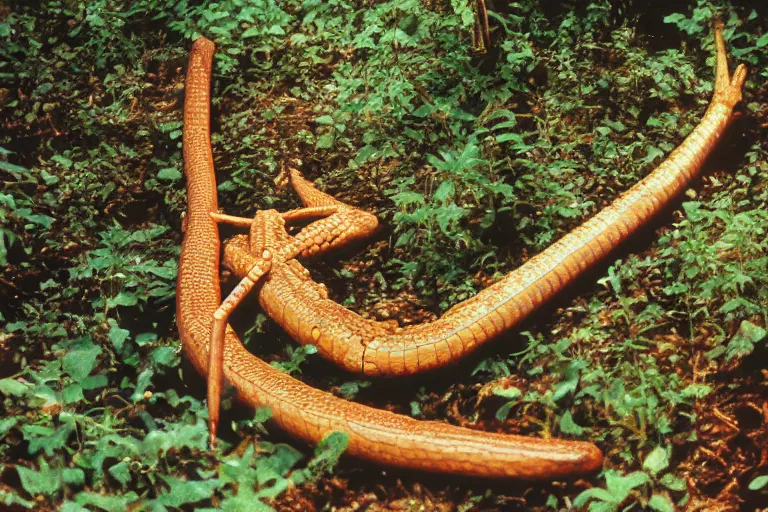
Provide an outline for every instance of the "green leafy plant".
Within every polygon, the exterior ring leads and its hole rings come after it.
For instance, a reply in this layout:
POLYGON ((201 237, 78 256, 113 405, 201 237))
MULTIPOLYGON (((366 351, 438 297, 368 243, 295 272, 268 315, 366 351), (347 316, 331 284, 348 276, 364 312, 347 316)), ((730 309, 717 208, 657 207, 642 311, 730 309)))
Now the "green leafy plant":
POLYGON ((643 471, 637 471, 624 475, 612 470, 605 471, 605 488, 594 488, 584 491, 574 499, 573 505, 580 509, 588 505, 587 509, 591 512, 608 512, 620 510, 624 510, 633 503, 641 503, 649 509, 660 512, 673 512, 676 508, 667 491, 660 490, 649 493, 649 487, 653 489, 665 487, 673 491, 683 491, 687 488, 684 479, 666 473, 660 477, 660 473, 667 469, 669 465, 669 449, 657 447, 648 454, 643 463, 643 471))

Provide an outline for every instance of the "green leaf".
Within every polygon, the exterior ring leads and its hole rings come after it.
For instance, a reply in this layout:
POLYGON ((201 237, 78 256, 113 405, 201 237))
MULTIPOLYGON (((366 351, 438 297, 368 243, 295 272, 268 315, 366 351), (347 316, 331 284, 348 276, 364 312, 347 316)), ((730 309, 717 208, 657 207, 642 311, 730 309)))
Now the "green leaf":
POLYGON ((578 378, 575 379, 571 379, 559 382, 555 385, 553 395, 552 397, 554 401, 558 401, 569 394, 573 392, 577 388, 578 382, 578 378))
POLYGON ((652 450, 643 462, 643 469, 649 472, 653 475, 656 475, 667 468, 669 465, 669 450, 658 446, 652 450))
POLYGON ((647 156, 643 159, 643 163, 647 165, 655 161, 656 159, 664 156, 664 151, 654 146, 648 148, 647 156))
POLYGON ((3 160, 0 160, 0 170, 8 172, 16 176, 27 173, 28 169, 24 167, 9 163, 3 160))
POLYGON ((92 390, 102 388, 107 386, 108 382, 107 376, 103 374, 98 374, 94 375, 91 375, 82 380, 82 382, 80 383, 83 390, 92 390))
POLYGON ((196 424, 188 425, 179 425, 171 432, 156 430, 151 431, 144 439, 142 448, 145 453, 151 453, 166 452, 173 447, 178 448, 188 447, 194 449, 202 450, 206 449, 208 433, 206 423, 199 419, 196 424))
POLYGON ((136 335, 135 341, 138 346, 142 347, 150 343, 156 342, 158 338, 156 333, 147 332, 136 335))
POLYGON ((660 483, 670 490, 681 492, 687 490, 687 483, 685 478, 671 474, 672 473, 667 473, 660 478, 660 483))
POLYGON ((671 23, 675 24, 681 21, 686 19, 685 15, 680 13, 675 13, 665 17, 663 20, 666 23, 671 23))
POLYGON ((118 295, 107 300, 107 304, 109 308, 113 308, 119 306, 133 306, 138 303, 138 299, 134 294, 121 291, 118 295))
POLYGON ((219 479, 197 480, 186 480, 170 475, 165 475, 159 474, 160 478, 169 486, 169 490, 163 490, 158 497, 156 502, 169 507, 179 508, 183 505, 195 503, 210 498, 213 494, 214 490, 220 488, 222 483, 219 479))
POLYGON ((62 471, 62 479, 67 485, 74 486, 82 486, 85 481, 85 473, 82 469, 78 468, 64 468, 62 471))
POLYGON ((8 332, 21 331, 26 330, 28 326, 27 322, 23 321, 19 321, 17 322, 11 322, 7 324, 6 325, 6 331, 8 332))
POLYGON ((522 396, 522 392, 519 388, 512 386, 505 388, 501 386, 497 386, 493 388, 492 393, 496 396, 502 397, 510 400, 514 400, 522 396))
POLYGON ((756 40, 756 47, 760 48, 761 47, 768 45, 768 33, 766 33, 756 40))
POLYGON ((31 384, 23 383, 11 378, 6 378, 4 379, 0 379, 0 394, 8 396, 24 396, 31 387, 31 384))
POLYGON ((244 39, 260 36, 263 32, 263 28, 260 26, 253 26, 244 31, 239 38, 244 39))
POLYGON ((453 199, 455 192, 455 188, 453 182, 447 180, 442 182, 441 182, 437 189, 433 195, 433 200, 441 202, 445 202, 453 199))
POLYGON ((18 465, 16 467, 22 486, 26 492, 33 496, 41 494, 48 496, 54 495, 61 488, 61 471, 58 469, 51 469, 45 460, 41 456, 37 461, 41 470, 38 471, 18 465))
POLYGON ((58 450, 60 450, 67 445, 67 440, 74 429, 72 422, 68 421, 55 429, 40 425, 23 425, 21 429, 24 439, 29 442, 28 452, 33 455, 42 449, 46 455, 51 456, 58 450))
POLYGON ((35 502, 26 500, 14 493, 1 488, 0 489, 0 503, 9 506, 14 505, 18 505, 27 509, 31 509, 35 506, 35 502))
POLYGON ((507 109, 500 109, 494 111, 486 117, 486 120, 505 119, 509 121, 515 121, 516 119, 515 113, 507 109))
POLYGON ((260 485, 264 485, 270 482, 278 481, 282 481, 287 472, 292 469, 297 462, 303 458, 302 453, 290 445, 283 444, 274 445, 274 452, 270 457, 259 456, 256 462, 256 474, 257 480, 260 485))
POLYGON ((165 181, 175 182, 180 180, 182 176, 181 172, 175 168, 164 168, 159 171, 157 175, 158 179, 165 181))
POLYGON ((54 155, 51 157, 51 161, 58 163, 66 169, 67 169, 71 168, 73 163, 72 160, 61 155, 54 155))
POLYGON ((579 383, 581 372, 587 365, 586 361, 579 359, 574 359, 569 363, 564 376, 565 379, 555 384, 552 399, 557 402, 577 389, 579 383))
POLYGON ((692 383, 684 388, 681 393, 684 397, 689 398, 696 398, 700 399, 706 397, 712 390, 711 386, 704 384, 692 383))
POLYGON ((745 320, 741 324, 739 329, 727 345, 726 357, 726 361, 742 358, 750 354, 754 351, 754 345, 766 338, 768 332, 762 327, 745 320))
POLYGON ((362 147, 358 152, 354 159, 357 164, 362 164, 371 159, 379 156, 379 150, 374 146, 369 144, 362 147))
POLYGON ((392 196, 392 200, 394 201, 396 205, 400 207, 412 205, 424 205, 426 201, 423 195, 417 192, 413 191, 404 191, 399 193, 392 196))
POLYGON ((273 417, 273 413, 271 407, 260 407, 254 411, 253 421, 257 423, 263 423, 267 421, 273 417))
POLYGON ((128 463, 123 461, 115 464, 108 469, 109 473, 120 483, 124 486, 131 482, 131 476, 128 463))
POLYGON ((508 418, 510 410, 517 403, 514 401, 509 401, 500 407, 496 412, 495 417, 498 421, 503 422, 508 418))
POLYGON ((515 120, 511 120, 509 121, 505 121, 497 124, 492 127, 494 130, 515 128, 514 127, 518 124, 515 120))
POLYGON ((333 133, 329 132, 322 135, 317 138, 316 147, 319 149, 327 149, 333 147, 334 143, 334 137, 333 133))
MULTIPOLYGON (((581 493, 574 499, 573 504, 577 509, 582 510, 587 503, 593 499, 596 499, 609 504, 614 504, 614 498, 612 494, 605 489, 601 488, 592 488, 586 490, 581 493)), ((589 511, 595 510, 591 505, 589 511)))
POLYGON ((93 506, 108 512, 124 512, 130 509, 129 505, 139 500, 139 496, 135 492, 131 491, 123 495, 104 495, 93 492, 81 492, 76 495, 75 501, 82 506, 93 506))
POLYGON ((177 351, 175 347, 165 346, 167 347, 160 347, 152 351, 150 358, 156 366, 175 366, 179 360, 177 351))
POLYGON ((260 501, 258 496, 254 492, 249 485, 241 485, 237 487, 237 494, 229 497, 221 502, 220 510, 230 512, 275 512, 273 508, 260 501))
POLYGON ((675 507, 669 496, 660 494, 653 494, 647 505, 652 509, 659 512, 675 512, 675 507))
POLYGON ((102 352, 102 347, 93 344, 89 339, 90 346, 71 350, 63 357, 62 362, 63 371, 69 374, 76 381, 81 381, 87 377, 96 366, 99 356, 102 352))
POLYGON ((607 118, 602 121, 605 125, 609 126, 612 130, 618 133, 622 133, 626 130, 626 126, 620 121, 614 121, 608 118, 607 118))
POLYGON ((345 382, 339 386, 339 392, 345 399, 350 400, 354 398, 359 392, 361 388, 369 387, 371 383, 370 381, 349 381, 345 382))
POLYGON ((162 133, 169 133, 175 130, 183 128, 183 121, 179 120, 180 121, 171 121, 160 124, 159 128, 162 133))
POLYGON ((315 120, 316 123, 322 125, 330 125, 334 124, 334 120, 332 116, 328 115, 324 115, 317 117, 315 120))
POLYGON ((349 434, 341 432, 331 432, 322 439, 315 450, 315 456, 308 466, 314 471, 331 471, 347 448, 349 443, 349 434))
POLYGON ((757 491, 768 485, 768 475, 762 475, 753 479, 748 485, 748 489, 753 491, 757 491))
POLYGON ((523 143, 524 140, 522 136, 516 133, 512 132, 507 132, 502 134, 496 135, 496 142, 501 143, 512 141, 519 143, 523 143))
POLYGON ((566 434, 583 435, 586 429, 575 422, 570 411, 566 411, 562 417, 559 425, 562 432, 566 434))
POLYGON ((59 512, 91 512, 86 508, 79 505, 71 501, 65 501, 59 510, 59 512))
POLYGON ((644 472, 637 471, 621 477, 617 472, 608 472, 606 475, 606 486, 616 500, 616 503, 621 503, 628 495, 634 489, 650 482, 650 477, 644 472))
POLYGON ((759 307, 747 300, 741 297, 737 297, 730 300, 723 305, 719 310, 720 312, 724 313, 728 313, 736 310, 743 307, 745 311, 750 311, 759 310, 759 307))
POLYGON ((15 416, 11 416, 6 418, 0 419, 0 440, 20 421, 20 418, 15 416))
POLYGON ((65 386, 61 393, 62 397, 62 402, 65 404, 69 404, 76 403, 84 399, 83 389, 80 383, 76 382, 65 386))
POLYGON ((116 320, 109 318, 108 322, 110 326, 109 334, 108 336, 110 341, 113 345, 117 354, 122 353, 125 341, 130 337, 130 331, 125 329, 120 328, 116 320))
POLYGON ((19 208, 14 211, 13 214, 22 219, 32 223, 37 224, 41 226, 45 229, 48 229, 55 222, 54 218, 47 215, 39 214, 33 214, 31 208, 19 208))
POLYGON ((437 109, 436 107, 430 104, 425 104, 413 111, 413 115, 417 117, 422 118, 426 117, 436 111, 437 109))

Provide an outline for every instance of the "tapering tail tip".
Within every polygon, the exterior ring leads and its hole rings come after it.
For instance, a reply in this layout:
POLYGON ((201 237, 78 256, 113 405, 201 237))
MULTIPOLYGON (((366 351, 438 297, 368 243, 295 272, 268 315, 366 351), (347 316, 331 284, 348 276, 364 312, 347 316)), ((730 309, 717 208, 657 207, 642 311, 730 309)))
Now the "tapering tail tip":
POLYGON ((215 44, 211 41, 205 37, 201 36, 194 41, 192 47, 192 52, 198 51, 202 51, 213 52, 215 48, 215 44))
POLYGON ((544 481, 545 480, 568 479, 582 477, 597 472, 603 468, 604 456, 602 450, 592 443, 579 441, 559 441, 557 449, 545 449, 550 452, 545 456, 539 459, 539 464, 532 464, 528 466, 529 472, 525 475, 518 474, 517 477, 523 479, 544 481))
POLYGON ((745 81, 748 71, 746 65, 742 63, 738 65, 732 77, 731 76, 730 86, 740 91, 745 81))
POLYGON ((729 73, 727 59, 727 53, 723 36, 724 23, 720 20, 714 20, 714 31, 716 47, 716 66, 715 95, 713 99, 718 102, 726 105, 731 108, 742 99, 742 95, 741 90, 747 75, 747 69, 744 64, 740 64, 731 76, 729 73))
POLYGON ((587 473, 591 473, 603 468, 604 454, 596 445, 589 443, 585 443, 583 454, 577 464, 579 465, 579 472, 587 473))

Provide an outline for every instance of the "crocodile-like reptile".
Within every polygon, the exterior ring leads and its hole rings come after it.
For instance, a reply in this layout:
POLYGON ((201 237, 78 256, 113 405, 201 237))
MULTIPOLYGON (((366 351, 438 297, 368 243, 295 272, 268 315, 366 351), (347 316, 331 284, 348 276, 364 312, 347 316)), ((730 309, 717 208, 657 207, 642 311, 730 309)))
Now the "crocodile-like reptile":
MULTIPOLYGON (((695 175, 727 125, 746 76, 746 68, 740 65, 730 79, 720 25, 715 30, 717 46, 717 72, 714 98, 700 124, 659 168, 602 212, 514 272, 471 299, 454 307, 436 322, 405 328, 392 328, 389 324, 362 319, 328 299, 321 286, 309 281, 306 271, 293 258, 332 249, 357 233, 344 219, 349 207, 311 188, 314 199, 301 196, 308 208, 284 215, 273 211, 260 212, 252 222, 218 215, 209 135, 208 86, 213 44, 201 38, 195 43, 190 61, 185 109, 184 147, 189 207, 179 273, 178 300, 179 329, 186 350, 201 373, 209 372, 209 409, 211 413, 211 441, 215 439, 221 371, 249 404, 272 407, 277 422, 298 437, 315 442, 333 429, 350 433, 350 454, 395 466, 498 477, 551 478, 598 468, 603 455, 590 443, 550 441, 475 432, 439 423, 423 422, 350 403, 306 386, 277 371, 246 351, 225 321, 232 308, 267 272, 259 296, 266 310, 300 342, 316 344, 323 355, 352 370, 373 373, 403 374, 448 364, 517 322, 609 251, 655 213, 695 175), (251 225, 250 238, 236 237, 225 249, 225 261, 244 279, 221 305, 218 278, 218 221, 251 225), (327 215, 291 237, 285 232, 284 221, 316 215, 327 215)), ((294 185, 301 194, 300 177, 294 173, 294 185)))
POLYGON ((349 371, 373 375, 393 376, 418 373, 452 363, 515 325, 612 250, 660 210, 689 183, 717 142, 728 123, 734 106, 741 98, 741 89, 747 70, 742 64, 729 79, 720 25, 716 29, 717 71, 714 97, 699 125, 659 167, 596 215, 511 273, 471 298, 451 308, 436 321, 404 327, 364 318, 329 299, 325 287, 311 280, 307 271, 297 262, 281 264, 299 255, 309 256, 332 249, 350 238, 362 238, 375 229, 376 221, 374 215, 350 207, 317 190, 295 170, 291 171, 292 182, 302 201, 311 210, 328 208, 329 217, 313 223, 293 237, 286 235, 281 215, 262 212, 253 220, 229 221, 251 226, 251 236, 235 236, 224 248, 224 264, 243 278, 259 260, 264 248, 273 253, 272 267, 259 292, 259 301, 264 310, 299 343, 316 345, 321 355, 349 371), (260 231, 273 231, 274 246, 265 246, 260 231))
MULTIPOLYGON (((478 431, 438 422, 428 422, 346 401, 326 392, 310 387, 267 364, 247 351, 231 328, 225 322, 221 369, 242 400, 255 407, 270 407, 276 424, 296 437, 315 444, 330 432, 338 431, 348 434, 348 454, 377 463, 411 469, 499 478, 552 479, 597 470, 602 464, 602 452, 591 443, 532 438, 478 431)), ((177 285, 177 321, 184 350, 200 374, 208 375, 210 354, 216 355, 209 345, 213 334, 212 319, 221 306, 219 275, 220 244, 217 222, 214 217, 217 212, 216 182, 210 140, 210 76, 214 45, 205 38, 198 38, 193 45, 187 74, 183 137, 184 171, 187 182, 187 209, 177 285)), ((209 399, 211 441, 215 440, 218 404, 213 408, 209 399)), ((208 376, 214 392, 220 379, 208 376)))

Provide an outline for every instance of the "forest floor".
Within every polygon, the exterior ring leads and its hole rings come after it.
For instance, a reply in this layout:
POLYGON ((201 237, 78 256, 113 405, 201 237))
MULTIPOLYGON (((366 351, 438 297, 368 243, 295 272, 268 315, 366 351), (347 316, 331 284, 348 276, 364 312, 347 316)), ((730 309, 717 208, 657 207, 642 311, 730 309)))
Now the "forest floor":
MULTIPOLYGON (((753 512, 768 504, 768 12, 759 2, 489 2, 492 46, 481 51, 473 47, 473 10, 464 1, 222 0, 216 3, 181 0, 45 0, 34 6, 0 0, 0 448, 0 507, 4 510, 262 510, 321 511, 684 510, 753 512), (604 470, 568 481, 533 484, 430 475, 384 468, 342 456, 332 445, 317 449, 299 444, 268 422, 268 412, 243 409, 227 395, 217 451, 208 451, 204 382, 184 356, 176 329, 175 288, 185 198, 181 145, 185 71, 191 40, 203 34, 217 43, 212 90, 212 138, 222 211, 250 218, 258 209, 299 207, 296 195, 276 189, 274 178, 289 159, 300 158, 305 176, 336 198, 377 214, 384 229, 354 250, 305 264, 336 301, 364 316, 407 325, 428 321, 497 280, 599 211, 653 169, 697 125, 712 95, 714 72, 711 20, 722 18, 732 68, 741 61, 751 69, 736 119, 696 181, 647 226, 522 324, 451 368, 409 379, 371 380, 344 373, 293 341, 259 309, 255 296, 239 307, 231 321, 251 352, 315 387, 361 403, 416 417, 496 432, 594 441, 606 454, 604 470)), ((224 292, 235 284, 224 274, 224 292)))

